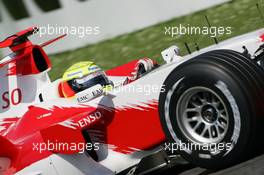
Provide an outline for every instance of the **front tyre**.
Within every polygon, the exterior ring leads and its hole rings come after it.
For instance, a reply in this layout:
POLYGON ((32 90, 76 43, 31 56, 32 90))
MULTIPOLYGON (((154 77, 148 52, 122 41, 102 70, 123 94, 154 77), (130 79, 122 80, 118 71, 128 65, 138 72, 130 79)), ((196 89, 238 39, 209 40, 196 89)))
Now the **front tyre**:
POLYGON ((170 149, 176 150, 188 161, 196 165, 210 169, 217 169, 229 166, 242 161, 252 153, 252 146, 255 142, 256 131, 258 118, 263 114, 262 108, 259 106, 263 105, 263 94, 262 90, 264 86, 262 80, 263 72, 255 65, 248 63, 248 59, 236 52, 225 50, 219 50, 206 53, 186 62, 178 67, 169 75, 164 84, 166 91, 160 94, 159 112, 163 129, 171 145, 170 149))

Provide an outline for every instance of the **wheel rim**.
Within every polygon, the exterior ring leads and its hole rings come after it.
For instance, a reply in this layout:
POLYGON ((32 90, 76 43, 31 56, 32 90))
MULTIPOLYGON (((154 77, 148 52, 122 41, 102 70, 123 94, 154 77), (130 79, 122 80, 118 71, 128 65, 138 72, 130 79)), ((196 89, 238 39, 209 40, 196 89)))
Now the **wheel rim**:
POLYGON ((193 142, 200 143, 218 143, 222 141, 226 134, 229 127, 229 118, 226 106, 222 99, 215 92, 210 89, 203 87, 195 87, 187 90, 181 95, 177 103, 176 108, 176 116, 178 125, 180 129, 187 138, 193 142))

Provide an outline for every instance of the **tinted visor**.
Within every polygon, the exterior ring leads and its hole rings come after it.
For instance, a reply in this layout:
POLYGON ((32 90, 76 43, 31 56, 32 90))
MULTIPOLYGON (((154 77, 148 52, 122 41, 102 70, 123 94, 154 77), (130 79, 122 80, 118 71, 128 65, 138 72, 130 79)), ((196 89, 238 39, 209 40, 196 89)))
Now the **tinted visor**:
POLYGON ((87 89, 93 86, 100 84, 101 86, 105 86, 110 84, 108 79, 104 73, 102 72, 97 72, 83 77, 81 78, 75 79, 68 81, 68 83, 75 93, 77 93, 87 89))

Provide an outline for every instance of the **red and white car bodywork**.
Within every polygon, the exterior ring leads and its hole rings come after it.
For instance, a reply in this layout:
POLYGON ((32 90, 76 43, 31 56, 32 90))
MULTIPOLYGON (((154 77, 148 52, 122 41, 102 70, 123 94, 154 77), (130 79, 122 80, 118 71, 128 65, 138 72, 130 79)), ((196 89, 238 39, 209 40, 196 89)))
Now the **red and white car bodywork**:
POLYGON ((115 174, 134 166, 139 163, 141 159, 163 148, 159 147, 165 142, 166 138, 160 123, 158 106, 160 91, 165 80, 172 71, 184 62, 203 52, 223 48, 235 50, 242 52, 242 45, 246 45, 250 52, 255 51, 264 41, 263 29, 255 32, 234 38, 183 57, 173 55, 170 51, 165 52, 175 56, 174 60, 162 65, 135 81, 123 86, 122 82, 133 72, 137 60, 105 72, 117 88, 105 95, 84 103, 78 103, 75 98, 63 98, 60 89, 60 80, 51 82, 48 75, 51 65, 50 60, 43 50, 42 46, 34 45, 28 41, 11 49, 15 52, 4 58, 0 63, 0 174, 47 174, 51 175, 64 174, 115 174), (96 159, 85 152, 80 153, 80 148, 69 149, 53 148, 49 150, 45 148, 49 143, 62 143, 70 145, 77 145, 82 143, 90 142, 96 155, 96 159))

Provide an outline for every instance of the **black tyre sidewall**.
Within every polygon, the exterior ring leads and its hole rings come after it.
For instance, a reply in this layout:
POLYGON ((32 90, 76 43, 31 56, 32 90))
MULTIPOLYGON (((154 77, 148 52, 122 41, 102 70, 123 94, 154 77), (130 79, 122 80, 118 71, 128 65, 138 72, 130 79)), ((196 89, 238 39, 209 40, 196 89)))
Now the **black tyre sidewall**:
POLYGON ((255 120, 250 116, 255 114, 251 106, 254 103, 250 97, 250 93, 248 93, 247 82, 244 81, 242 76, 235 73, 216 64, 213 64, 209 62, 198 61, 187 64, 189 63, 184 64, 167 78, 164 84, 166 91, 160 95, 161 104, 160 105, 160 115, 163 129, 171 144, 175 144, 175 138, 172 136, 170 127, 167 122, 165 114, 166 112, 165 103, 170 103, 169 104, 169 110, 167 110, 173 131, 178 138, 177 143, 191 143, 191 142, 180 129, 177 123, 176 114, 176 105, 181 95, 190 88, 195 87, 204 87, 209 89, 216 93, 224 102, 228 112, 229 118, 229 127, 227 133, 221 143, 222 144, 232 144, 234 148, 229 151, 224 149, 219 154, 213 154, 206 150, 196 150, 192 149, 190 154, 183 150, 177 150, 187 160, 199 166, 210 168, 221 168, 235 163, 240 160, 245 150, 249 147, 249 143, 253 134, 252 129, 255 120), (234 131, 237 131, 234 126, 239 127, 239 136, 237 140, 234 140, 234 131), (219 83, 227 90, 220 89, 215 85, 219 83), (171 100, 168 102, 168 95, 170 91, 172 91, 171 100), (172 90, 176 81, 178 84, 176 89, 172 90), (238 125, 238 116, 240 121, 238 125), (236 111, 233 109, 239 109, 236 111))

